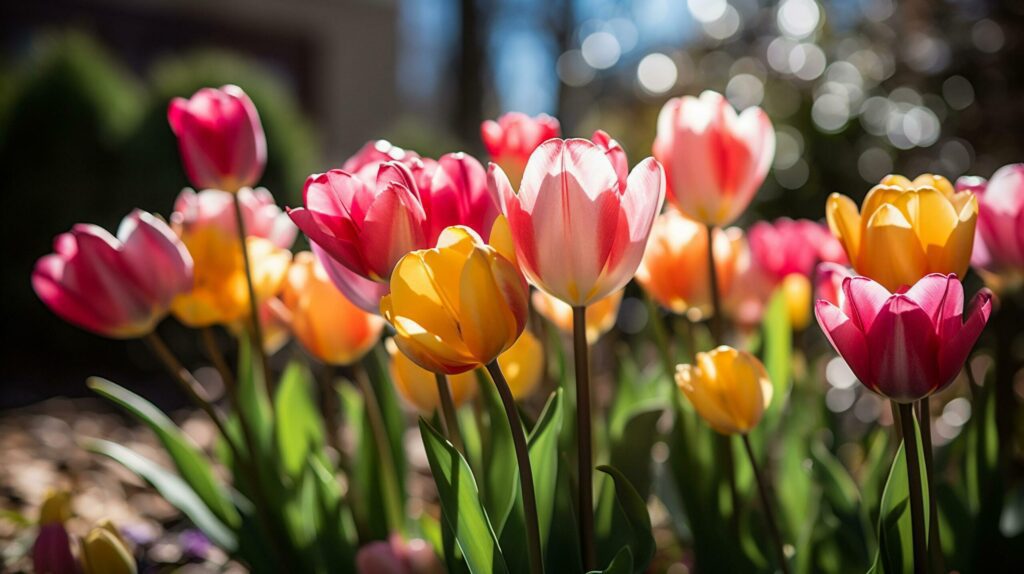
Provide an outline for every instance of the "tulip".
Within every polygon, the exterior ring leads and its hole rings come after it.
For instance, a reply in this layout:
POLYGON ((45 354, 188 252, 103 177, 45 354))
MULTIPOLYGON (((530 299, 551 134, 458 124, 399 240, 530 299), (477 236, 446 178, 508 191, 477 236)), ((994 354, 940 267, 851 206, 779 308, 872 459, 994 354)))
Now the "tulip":
MULTIPOLYGON (((586 337, 589 344, 594 344, 615 325, 620 304, 624 294, 624 290, 619 290, 593 303, 586 308, 586 337)), ((552 323, 563 333, 569 335, 573 334, 573 310, 570 305, 542 291, 533 291, 532 298, 533 306, 540 315, 552 323)))
POLYGON ((163 220, 147 212, 135 210, 121 221, 116 238, 100 227, 86 224, 76 224, 70 232, 59 235, 54 242, 54 252, 37 260, 32 276, 33 288, 42 301, 61 318, 88 331, 111 338, 134 338, 149 334, 167 313, 174 298, 192 287, 193 261, 185 247, 163 220))
MULTIPOLYGON (((229 324, 246 319, 251 313, 245 266, 241 248, 235 236, 213 226, 207 226, 183 234, 182 239, 195 261, 194 280, 190 290, 174 299, 171 310, 182 323, 192 327, 202 327, 217 324, 229 324)), ((261 304, 278 293, 291 259, 291 252, 276 246, 268 240, 257 237, 247 237, 247 250, 252 269, 252 280, 257 304, 261 304)))
POLYGON ((586 306, 622 288, 632 278, 643 255, 651 227, 664 199, 664 174, 660 165, 651 158, 644 160, 629 174, 626 186, 621 189, 615 169, 600 146, 583 139, 555 140, 543 143, 530 158, 518 193, 514 192, 503 170, 492 164, 489 181, 509 223, 519 266, 530 281, 546 292, 575 307, 586 306))
MULTIPOLYGON (((668 210, 656 218, 647 247, 636 275, 638 283, 657 303, 675 313, 685 314, 695 322, 712 314, 708 275, 707 242, 707 227, 687 218, 675 210, 668 210)), ((741 230, 736 227, 723 230, 715 229, 714 234, 715 267, 717 271, 719 290, 723 295, 731 291, 734 277, 739 268, 740 259, 745 249, 745 241, 741 230)))
POLYGON ((790 327, 794 330, 799 331, 807 327, 810 323, 812 302, 812 286, 810 280, 802 274, 790 274, 785 277, 779 287, 783 294, 790 327))
POLYGON ((518 183, 534 150, 545 141, 560 136, 560 126, 558 120, 544 114, 533 117, 517 112, 503 114, 497 121, 487 120, 481 124, 481 134, 483 142, 493 162, 501 166, 513 181, 518 183))
MULTIPOLYGON (((193 232, 202 227, 211 226, 233 236, 237 236, 237 226, 233 203, 235 198, 230 193, 212 189, 204 190, 198 193, 186 188, 177 197, 170 220, 172 226, 179 235, 193 232)), ((295 241, 298 230, 287 215, 277 205, 272 195, 264 188, 251 189, 243 188, 236 194, 242 210, 244 228, 247 236, 265 238, 282 249, 289 249, 295 241)))
POLYGON ((677 384, 692 404, 699 415, 716 431, 725 435, 746 434, 756 427, 772 399, 773 387, 763 364, 750 353, 725 346, 720 346, 709 352, 697 353, 695 364, 678 365, 675 379, 677 384))
POLYGON ((437 168, 437 162, 431 159, 422 157, 414 151, 406 150, 396 146, 385 140, 377 140, 368 142, 354 155, 345 161, 341 170, 358 177, 368 186, 374 187, 381 164, 395 162, 403 165, 409 170, 418 189, 422 191, 430 188, 430 183, 437 168))
POLYGON ((853 200, 835 193, 828 198, 826 211, 829 227, 842 244, 856 273, 875 280, 891 291, 912 285, 927 274, 934 273, 964 275, 970 260, 978 211, 978 201, 974 194, 966 191, 956 192, 944 177, 924 174, 912 182, 901 176, 888 176, 869 192, 859 214, 853 200))
POLYGON ((734 221, 744 211, 763 182, 774 157, 775 137, 771 122, 763 110, 756 107, 748 108, 738 115, 722 94, 706 91, 697 98, 690 96, 670 99, 662 109, 658 118, 656 138, 653 145, 653 155, 664 166, 668 185, 669 200, 687 216, 707 225, 724 226, 734 221))
POLYGON ((380 299, 389 292, 389 284, 376 282, 365 278, 352 271, 331 257, 317 244, 311 243, 310 247, 326 273, 336 288, 350 301, 361 309, 369 313, 380 314, 380 299))
POLYGON ((815 276, 814 296, 815 300, 823 299, 842 309, 845 296, 842 289, 843 281, 848 277, 854 276, 850 269, 840 264, 829 262, 822 262, 817 265, 815 276))
POLYGON ((81 559, 84 574, 134 574, 138 571, 135 559, 114 527, 109 523, 94 527, 83 540, 81 546, 81 559))
POLYGON ((402 258, 396 266, 390 282, 391 293, 381 299, 381 313, 396 330, 395 341, 399 348, 421 367, 436 373, 457 374, 488 364, 515 342, 525 327, 528 290, 517 269, 468 227, 456 226, 442 232, 436 248, 411 252, 402 258))
POLYGON ((51 491, 47 493, 39 512, 39 531, 33 545, 32 556, 34 571, 40 574, 74 574, 78 572, 78 566, 71 551, 71 541, 63 523, 71 518, 70 495, 67 491, 51 491))
POLYGON ((281 299, 290 313, 291 330, 295 337, 310 354, 328 365, 348 365, 358 360, 367 353, 378 340, 383 326, 383 320, 377 315, 368 313, 355 306, 340 292, 335 288, 324 269, 310 251, 297 253, 286 277, 281 299))
POLYGON ((957 190, 971 190, 977 195, 979 206, 977 229, 971 263, 981 274, 989 286, 1002 290, 1024 285, 1024 164, 1012 164, 1000 168, 987 183, 979 178, 957 180, 957 190))
POLYGON ((429 227, 418 188, 409 169, 396 161, 381 164, 373 187, 346 171, 336 170, 310 176, 306 182, 303 193, 304 208, 290 209, 289 215, 302 231, 327 254, 358 275, 374 281, 387 282, 396 263, 408 252, 428 246, 429 227))
POLYGON ((428 188, 422 191, 422 203, 428 222, 427 240, 430 245, 435 244, 441 232, 447 227, 455 225, 464 225, 471 228, 484 238, 488 237, 494 221, 498 214, 498 208, 488 190, 487 175, 482 165, 471 156, 460 152, 443 155, 438 161, 428 188))
POLYGON ((751 255, 755 262, 763 270, 777 283, 783 281, 790 273, 810 277, 818 261, 845 263, 846 259, 842 246, 825 225, 805 219, 797 220, 781 218, 771 222, 760 221, 752 225, 747 234, 751 255))
POLYGON ((176 98, 171 101, 168 111, 168 120, 178 140, 180 154, 188 177, 195 187, 218 189, 231 192, 254 185, 262 175, 266 162, 266 140, 260 120, 254 105, 247 95, 237 86, 227 85, 219 89, 207 88, 200 89, 190 99, 176 98))
POLYGON ((955 275, 928 274, 906 291, 893 294, 878 282, 859 276, 845 278, 842 288, 845 298, 840 307, 821 299, 814 308, 818 322, 831 344, 844 359, 861 382, 873 391, 896 402, 908 403, 925 398, 949 385, 960 370, 987 321, 991 310, 991 293, 983 288, 973 299, 965 319, 963 315, 963 288, 955 275))

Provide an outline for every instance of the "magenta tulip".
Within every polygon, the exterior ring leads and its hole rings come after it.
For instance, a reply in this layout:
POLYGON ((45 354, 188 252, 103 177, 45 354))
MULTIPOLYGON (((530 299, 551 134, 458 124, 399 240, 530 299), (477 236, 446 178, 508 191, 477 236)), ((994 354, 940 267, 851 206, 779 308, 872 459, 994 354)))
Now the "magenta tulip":
POLYGON ((188 177, 195 187, 203 189, 209 188, 235 192, 244 187, 255 185, 263 173, 266 162, 266 140, 258 114, 252 102, 242 89, 236 86, 227 85, 218 89, 202 88, 189 99, 176 98, 171 101, 168 111, 168 120, 178 140, 180 154, 188 177))
POLYGON ((500 166, 517 185, 534 150, 542 143, 550 139, 560 137, 560 126, 558 120, 544 114, 533 117, 517 112, 510 112, 501 116, 497 121, 487 120, 481 124, 481 134, 483 142, 493 162, 500 166))
POLYGON ((63 523, 56 522, 41 525, 32 548, 32 557, 33 571, 39 574, 79 574, 81 569, 71 550, 71 539, 63 523))
POLYGON ((54 242, 54 253, 42 257, 36 264, 32 277, 33 288, 42 301, 64 320, 95 333, 112 338, 135 338, 149 333, 166 314, 174 297, 192 289, 192 258, 180 240, 162 219, 140 210, 135 210, 121 221, 116 238, 100 227, 87 224, 76 224, 70 232, 59 235, 54 242))
POLYGON ((428 189, 421 188, 423 206, 428 220, 428 244, 434 245, 442 231, 447 227, 457 225, 467 226, 478 232, 484 239, 488 238, 494 221, 500 211, 488 190, 487 175, 482 165, 472 156, 460 152, 443 155, 437 162, 428 189))
POLYGON ((979 205, 978 220, 971 264, 989 276, 994 275, 1003 280, 999 283, 1020 283, 1024 278, 1024 164, 1012 164, 1000 168, 987 182, 980 178, 962 178, 957 181, 957 190, 972 190, 978 199, 979 205))
MULTIPOLYGON (((171 220, 172 228, 180 232, 194 232, 200 227, 213 226, 224 231, 226 235, 233 236, 237 234, 236 223, 232 194, 220 190, 210 189, 199 192, 186 188, 179 195, 175 202, 171 220)), ((241 205, 244 225, 247 236, 267 239, 281 249, 289 249, 295 241, 298 230, 292 221, 278 206, 269 191, 264 188, 251 189, 245 188, 238 192, 238 199, 241 205)))
POLYGON ((985 288, 974 297, 964 319, 963 311, 964 301, 963 287, 955 275, 928 274, 904 293, 891 293, 875 281, 858 276, 845 279, 842 287, 845 297, 841 307, 820 299, 815 306, 816 318, 831 344, 845 360, 861 382, 874 392, 900 403, 917 401, 943 389, 954 380, 985 325, 991 312, 991 293, 985 288))
POLYGON ((771 122, 763 110, 756 107, 749 108, 738 114, 721 94, 707 90, 698 97, 686 96, 669 100, 662 109, 658 118, 656 138, 653 145, 653 155, 665 167, 669 200, 688 217, 709 225, 724 226, 734 221, 747 207, 766 176, 774 156, 775 136, 771 122))
POLYGON ((841 245, 825 225, 805 219, 797 220, 781 218, 771 222, 761 221, 754 224, 748 231, 748 238, 751 254, 756 264, 776 282, 781 282, 786 276, 794 273, 810 277, 817 262, 845 263, 847 259, 841 245))
POLYGON ((357 153, 345 161, 341 170, 357 176, 370 186, 375 185, 376 178, 381 165, 387 162, 397 162, 406 166, 413 175, 413 179, 421 191, 428 188, 438 162, 428 158, 423 158, 415 152, 395 146, 386 140, 375 140, 366 143, 357 153))
POLYGON ((299 228, 328 254, 356 274, 373 281, 386 282, 394 266, 402 256, 411 251, 430 247, 428 223, 418 188, 409 169, 398 161, 381 163, 374 186, 370 186, 357 176, 341 170, 332 170, 326 173, 313 175, 308 178, 303 191, 304 208, 290 209, 289 214, 299 228))
POLYGON ((520 267, 531 282, 550 294, 573 306, 585 306, 622 288, 633 276, 641 260, 652 224, 664 201, 665 179, 661 166, 652 157, 640 162, 629 175, 625 186, 621 188, 615 168, 602 147, 584 139, 553 139, 539 146, 527 164, 518 193, 514 192, 504 172, 492 163, 488 181, 508 220, 520 267))

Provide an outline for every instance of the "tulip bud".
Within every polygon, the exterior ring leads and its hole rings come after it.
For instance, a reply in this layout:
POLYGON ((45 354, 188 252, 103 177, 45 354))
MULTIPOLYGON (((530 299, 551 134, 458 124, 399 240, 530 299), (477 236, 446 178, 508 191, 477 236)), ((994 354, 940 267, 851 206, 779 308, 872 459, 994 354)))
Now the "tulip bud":
POLYGON ((668 188, 668 200, 689 217, 705 224, 723 226, 735 221, 747 207, 768 173, 775 152, 775 133, 767 115, 761 108, 751 107, 738 114, 722 95, 711 91, 704 91, 699 98, 686 96, 669 100, 662 109, 658 118, 656 138, 653 145, 653 156, 664 166, 668 188))
POLYGON ((790 325, 793 330, 800 331, 807 327, 810 321, 811 313, 811 304, 812 290, 810 280, 802 274, 794 273, 785 277, 780 286, 784 297, 790 325))
POLYGON ((391 277, 391 293, 381 299, 381 313, 396 330, 395 340, 399 348, 421 367, 436 373, 458 374, 489 363, 514 343, 526 325, 528 289, 517 269, 468 227, 455 226, 443 231, 435 249, 413 251, 400 260, 391 277))
POLYGON ((291 330, 295 337, 309 353, 324 363, 332 365, 348 365, 360 359, 378 341, 384 322, 378 315, 367 313, 354 305, 332 284, 325 271, 311 252, 301 252, 296 255, 287 275, 281 299, 290 313, 291 330))
POLYGON ((773 389, 767 373, 762 363, 750 353, 725 346, 721 346, 707 353, 697 353, 694 365, 678 365, 675 378, 677 384, 693 405, 697 412, 713 429, 722 434, 746 434, 758 424, 772 399, 773 389))
POLYGON ((971 264, 983 277, 987 285, 998 291, 1018 290, 1024 283, 1024 164, 1012 164, 1000 168, 988 182, 980 178, 959 178, 956 188, 961 191, 974 191, 979 203, 977 230, 971 264))
POLYGON ((54 242, 54 253, 38 259, 32 277, 33 288, 42 301, 61 318, 86 330, 112 338, 135 338, 148 334, 167 313, 173 298, 191 287, 193 275, 193 261, 185 247, 162 219, 140 210, 135 210, 121 221, 116 238, 100 227, 86 224, 76 224, 70 232, 58 236, 54 242))
POLYGON ((32 550, 33 568, 37 574, 76 574, 79 568, 71 551, 71 540, 63 524, 71 518, 70 495, 67 491, 50 490, 47 494, 40 509, 38 522, 40 527, 32 550))
POLYGON ((954 274, 963 277, 970 261, 978 212, 978 201, 972 192, 956 192, 946 178, 925 174, 911 182, 902 176, 890 175, 868 193, 859 212, 854 202, 844 195, 831 194, 825 208, 829 226, 840 241, 857 273, 875 280, 891 291, 912 285, 929 273, 954 274))
POLYGON ((847 363, 860 381, 872 391, 897 402, 906 403, 919 400, 941 390, 950 384, 964 365, 970 351, 985 325, 991 311, 991 293, 984 288, 973 298, 965 321, 963 287, 955 275, 928 274, 906 291, 894 294, 879 283, 860 275, 844 279, 842 289, 845 295, 839 307, 823 299, 816 302, 815 311, 818 322, 831 344, 847 363))
POLYGON ((232 192, 256 184, 263 173, 266 161, 266 140, 258 114, 251 100, 238 86, 227 85, 218 89, 202 88, 189 99, 176 98, 171 101, 168 111, 168 120, 178 140, 180 154, 188 177, 195 187, 204 189, 209 188, 232 192))
POLYGON ((497 121, 488 120, 482 123, 481 128, 482 140, 493 162, 500 166, 514 183, 518 185, 530 157, 536 148, 545 141, 560 136, 560 126, 558 120, 544 114, 533 117, 517 112, 503 114, 497 121))
POLYGON ((114 526, 110 522, 97 525, 91 530, 82 542, 81 547, 81 561, 84 574, 135 574, 137 570, 136 561, 114 526))

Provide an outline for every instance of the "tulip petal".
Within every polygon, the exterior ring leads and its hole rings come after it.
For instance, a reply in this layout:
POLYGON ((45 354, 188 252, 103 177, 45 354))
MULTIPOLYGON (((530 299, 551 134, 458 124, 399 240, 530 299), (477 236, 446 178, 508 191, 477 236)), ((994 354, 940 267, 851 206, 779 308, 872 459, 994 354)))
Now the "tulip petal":
MULTIPOLYGON (((967 320, 961 325, 947 327, 944 322, 942 336, 940 340, 942 347, 939 357, 939 370, 940 390, 953 381, 956 375, 966 362, 970 352, 988 321, 991 311, 992 293, 986 289, 982 289, 974 297, 966 314, 967 320), (960 328, 954 332, 955 327, 960 328)), ((956 323, 960 321, 958 316, 956 323)))
POLYGON ((877 281, 894 293, 904 286, 911 285, 927 273, 927 259, 913 228, 902 212, 891 204, 883 204, 872 216, 865 229, 861 249, 855 262, 855 267, 858 272, 877 281))
POLYGON ((897 294, 891 297, 866 334, 868 352, 872 357, 873 370, 871 380, 875 381, 881 394, 899 402, 909 402, 921 399, 935 391, 938 385, 938 365, 935 360, 939 350, 938 341, 930 318, 925 311, 905 295, 897 294))
POLYGON ((462 339, 471 355, 482 364, 486 364, 495 359, 516 337, 516 326, 492 273, 487 253, 475 249, 465 262, 460 276, 459 323, 462 339))
POLYGON ((425 215, 423 208, 412 191, 407 187, 392 183, 380 191, 368 209, 361 231, 360 243, 371 274, 370 279, 385 279, 391 275, 392 269, 401 257, 413 250, 427 247, 427 240, 424 229, 425 215))
POLYGON ((843 279, 842 289, 845 295, 844 304, 842 308, 843 313, 852 319, 857 327, 864 333, 869 332, 875 319, 892 294, 880 284, 865 277, 859 276, 851 276, 843 279))
POLYGON ((839 308, 825 300, 818 300, 815 305, 815 314, 824 334, 833 347, 846 362, 860 381, 877 392, 879 390, 873 387, 873 380, 870 364, 870 358, 864 333, 858 327, 855 321, 843 313, 839 308))
POLYGON ((861 235, 861 216, 858 212, 856 204, 848 197, 834 192, 829 196, 826 206, 826 216, 829 227, 833 234, 841 243, 850 261, 855 262, 860 249, 861 235))
MULTIPOLYGON (((963 301, 963 291, 958 278, 953 274, 946 275, 934 273, 924 277, 911 287, 904 295, 920 306, 931 319, 937 329, 945 319, 954 317, 959 324, 963 301)), ((941 336, 941 330, 936 332, 941 336)))

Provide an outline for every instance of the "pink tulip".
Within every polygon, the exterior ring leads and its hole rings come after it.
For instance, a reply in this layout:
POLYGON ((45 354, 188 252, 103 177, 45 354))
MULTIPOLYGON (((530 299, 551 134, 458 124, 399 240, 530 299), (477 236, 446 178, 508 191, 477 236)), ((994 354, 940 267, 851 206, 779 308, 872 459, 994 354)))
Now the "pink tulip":
POLYGON ((374 185, 370 186, 357 176, 341 170, 332 170, 326 173, 313 175, 308 178, 303 191, 304 208, 290 209, 289 214, 298 227, 327 253, 350 270, 365 278, 385 283, 399 259, 410 251, 430 247, 428 223, 419 191, 410 170, 401 163, 391 161, 381 164, 374 185))
POLYGON ((266 140, 258 114, 252 101, 238 86, 226 85, 219 89, 207 88, 200 89, 190 99, 176 98, 171 101, 168 111, 168 119, 174 133, 178 139, 180 154, 188 177, 196 188, 210 188, 233 192, 256 183, 262 174, 266 163, 266 140))
POLYGON ((788 275, 794 273, 810 277, 817 262, 824 261, 842 263, 846 262, 846 256, 841 245, 825 225, 805 219, 797 220, 781 218, 772 222, 758 221, 748 230, 748 238, 752 257, 760 268, 764 270, 773 281, 780 282, 788 275))
POLYGON ((360 150, 343 164, 341 170, 357 176, 368 185, 372 187, 375 183, 380 166, 384 163, 391 161, 401 163, 409 169, 417 186, 421 190, 428 188, 437 165, 434 160, 421 157, 415 152, 395 146, 386 140, 375 140, 366 143, 360 150))
POLYGON ((991 293, 985 288, 974 297, 963 321, 963 287, 955 275, 928 274, 904 293, 892 294, 878 283, 861 276, 846 278, 843 283, 845 298, 841 308, 823 300, 817 302, 815 309, 819 324, 834 348, 847 362, 860 381, 873 391, 895 401, 905 403, 919 400, 943 389, 954 380, 985 325, 991 312, 991 293))
POLYGON ((489 172, 489 183, 508 220, 519 264, 527 278, 543 290, 573 306, 583 306, 600 299, 623 287, 633 276, 641 260, 653 222, 664 201, 665 179, 661 166, 652 157, 640 162, 629 175, 625 186, 620 188, 617 172, 602 147, 584 139, 553 140, 543 143, 529 159, 518 194, 514 192, 504 172, 492 163, 489 172))
POLYGON ((388 541, 377 541, 371 542, 360 548, 356 557, 357 573, 362 574, 440 574, 442 566, 436 555, 428 543, 421 539, 413 539, 406 541, 394 534, 388 541))
POLYGON ((41 525, 32 549, 32 555, 33 571, 39 574, 77 574, 81 572, 79 565, 71 551, 71 539, 63 523, 55 522, 41 525))
MULTIPOLYGON (((226 235, 233 236, 237 234, 234 198, 230 193, 218 190, 210 189, 197 193, 191 189, 186 188, 179 195, 175 202, 171 220, 172 227, 179 232, 195 232, 200 227, 213 226, 224 231, 226 235)), ((289 217, 278 207, 269 191, 264 188, 251 189, 245 188, 238 192, 238 198, 241 204, 244 224, 247 236, 268 239, 278 247, 289 250, 295 240, 298 230, 289 217)))
POLYGON ((658 119, 656 138, 653 145, 653 155, 665 167, 669 200, 688 217, 710 225, 723 226, 733 222, 746 208, 765 178, 774 156, 775 136, 771 122, 762 109, 755 107, 746 109, 738 115, 723 95, 707 90, 698 98, 688 96, 670 99, 662 109, 658 119))
POLYGON ((376 314, 380 314, 380 299, 390 292, 390 284, 377 282, 365 278, 346 267, 333 258, 316 243, 311 243, 311 249, 324 268, 329 278, 336 288, 350 301, 365 312, 376 314))
POLYGON ((182 243, 164 221, 144 211, 136 210, 122 220, 116 238, 100 227, 87 224, 76 224, 70 232, 59 235, 54 242, 54 253, 42 257, 36 264, 32 277, 33 288, 42 301, 64 320, 95 333, 113 338, 135 338, 149 333, 166 314, 174 297, 192 289, 192 258, 182 243))
POLYGON ((979 202, 979 210, 974 251, 972 255, 972 265, 991 274, 1024 276, 1024 164, 1012 164, 1000 168, 987 182, 980 178, 960 178, 956 183, 958 191, 966 189, 974 192, 979 202))
POLYGON ((496 204, 488 190, 487 175, 482 165, 471 156, 460 152, 443 155, 438 161, 428 188, 421 188, 423 206, 428 220, 428 244, 435 245, 442 230, 452 225, 462 225, 470 227, 484 238, 488 238, 493 223, 499 212, 496 204))
POLYGON ((838 307, 843 308, 845 297, 842 286, 845 279, 854 276, 851 269, 838 263, 825 261, 820 263, 816 266, 814 286, 814 300, 824 300, 838 307))
POLYGON ((560 126, 558 120, 544 114, 533 117, 517 112, 510 112, 501 116, 497 121, 487 120, 481 124, 481 134, 483 142, 493 162, 499 165, 517 185, 534 150, 542 143, 550 139, 560 137, 560 126))

